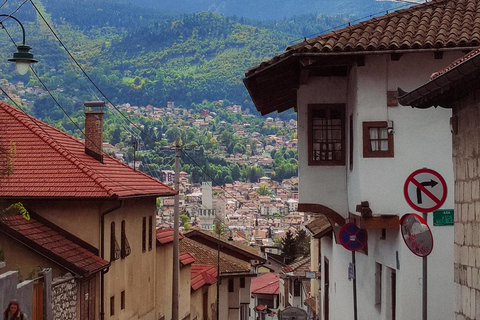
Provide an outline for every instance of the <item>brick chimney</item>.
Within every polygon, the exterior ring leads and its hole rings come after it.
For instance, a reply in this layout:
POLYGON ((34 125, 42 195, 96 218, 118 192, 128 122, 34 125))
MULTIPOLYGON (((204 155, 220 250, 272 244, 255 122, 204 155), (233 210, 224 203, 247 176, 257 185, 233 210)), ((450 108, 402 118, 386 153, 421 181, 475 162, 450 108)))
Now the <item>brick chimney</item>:
POLYGON ((103 115, 105 112, 105 102, 101 101, 88 101, 84 102, 85 122, 85 153, 89 155, 97 160, 103 164, 103 150, 102 146, 103 140, 103 115))

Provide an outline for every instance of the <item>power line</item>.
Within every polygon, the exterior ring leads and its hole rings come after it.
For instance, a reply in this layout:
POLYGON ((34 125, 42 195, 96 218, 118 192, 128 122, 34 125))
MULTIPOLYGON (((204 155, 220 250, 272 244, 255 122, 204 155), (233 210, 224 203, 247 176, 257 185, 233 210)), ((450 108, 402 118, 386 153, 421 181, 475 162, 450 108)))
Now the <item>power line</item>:
POLYGON ((144 132, 137 125, 128 119, 117 107, 104 93, 86 72, 80 64, 71 53, 60 38, 58 36, 40 11, 32 0, 29 0, 39 15, 47 26, 56 39, 61 45, 83 74, 97 90, 108 102, 115 110, 121 114, 124 119, 136 128, 141 132, 144 132))

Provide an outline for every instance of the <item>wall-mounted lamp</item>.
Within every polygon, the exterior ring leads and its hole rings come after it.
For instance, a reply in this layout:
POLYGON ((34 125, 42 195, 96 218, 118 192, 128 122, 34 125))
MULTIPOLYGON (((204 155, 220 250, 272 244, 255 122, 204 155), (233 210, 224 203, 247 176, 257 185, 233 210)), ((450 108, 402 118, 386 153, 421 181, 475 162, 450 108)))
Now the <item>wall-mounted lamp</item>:
MULTIPOLYGON (((23 40, 22 45, 17 45, 17 52, 13 53, 13 58, 8 59, 8 61, 12 61, 16 63, 16 71, 21 75, 25 75, 28 71, 32 63, 36 63, 39 61, 33 58, 33 54, 29 52, 31 47, 25 44, 25 31, 23 26, 21 22, 16 18, 11 15, 4 14, 0 14, 0 17, 4 17, 8 18, 11 18, 17 22, 20 26, 22 30, 23 36, 23 40)), ((3 20, 0 24, 3 29, 3 20)))
POLYGON ((394 126, 393 121, 389 120, 387 123, 387 130, 388 134, 392 134, 396 131, 394 131, 394 126))

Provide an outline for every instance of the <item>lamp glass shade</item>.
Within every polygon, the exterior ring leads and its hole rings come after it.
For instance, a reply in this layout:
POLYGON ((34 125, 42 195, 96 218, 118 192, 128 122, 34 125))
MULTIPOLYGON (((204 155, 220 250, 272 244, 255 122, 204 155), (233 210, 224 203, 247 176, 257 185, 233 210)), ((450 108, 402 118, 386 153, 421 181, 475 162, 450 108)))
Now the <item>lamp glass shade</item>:
POLYGON ((16 66, 16 70, 18 74, 23 75, 24 75, 29 71, 30 67, 30 62, 28 61, 22 60, 18 60, 15 62, 16 66))

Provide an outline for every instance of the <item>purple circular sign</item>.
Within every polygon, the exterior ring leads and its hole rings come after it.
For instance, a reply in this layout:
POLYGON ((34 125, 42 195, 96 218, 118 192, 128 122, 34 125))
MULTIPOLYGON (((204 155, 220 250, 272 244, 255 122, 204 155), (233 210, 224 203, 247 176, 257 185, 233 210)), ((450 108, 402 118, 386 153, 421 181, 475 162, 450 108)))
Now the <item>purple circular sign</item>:
POLYGON ((362 249, 367 243, 367 233, 365 229, 361 229, 354 223, 346 223, 340 230, 340 234, 339 239, 342 246, 348 250, 353 251, 357 251, 362 249))

